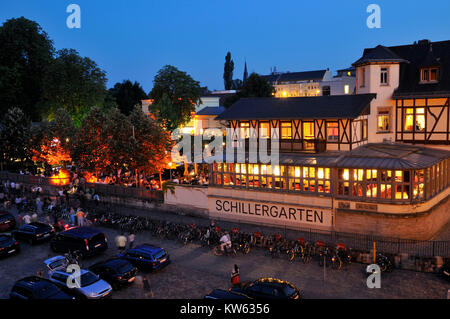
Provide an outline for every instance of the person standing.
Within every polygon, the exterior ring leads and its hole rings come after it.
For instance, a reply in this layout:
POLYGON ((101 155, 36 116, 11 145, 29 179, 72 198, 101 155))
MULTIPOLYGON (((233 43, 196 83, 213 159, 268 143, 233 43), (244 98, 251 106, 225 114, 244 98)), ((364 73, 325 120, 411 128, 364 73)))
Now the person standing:
POLYGON ((233 287, 235 287, 239 285, 239 267, 235 264, 231 274, 231 282, 233 287))
POLYGON ((154 296, 153 292, 151 288, 150 283, 146 275, 144 275, 143 278, 143 282, 144 298, 147 299, 150 297, 153 298, 154 296))
POLYGON ((120 251, 118 252, 122 252, 124 251, 126 247, 127 239, 122 232, 120 235, 116 236, 115 241, 117 248, 120 251))
POLYGON ((30 224, 31 222, 31 218, 29 214, 27 213, 22 219, 25 224, 30 224))
POLYGON ((22 226, 22 216, 20 212, 18 212, 17 219, 17 223, 19 227, 22 226))
POLYGON ((129 249, 132 249, 134 245, 135 236, 133 232, 130 232, 129 237, 128 235, 129 249))

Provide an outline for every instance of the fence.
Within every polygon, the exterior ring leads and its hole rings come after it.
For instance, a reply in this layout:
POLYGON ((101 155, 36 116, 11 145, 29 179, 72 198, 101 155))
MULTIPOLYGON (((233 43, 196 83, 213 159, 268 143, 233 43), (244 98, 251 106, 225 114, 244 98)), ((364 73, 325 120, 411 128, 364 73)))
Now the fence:
MULTIPOLYGON (((373 247, 375 241, 377 251, 389 254, 395 254, 406 253, 413 256, 422 257, 427 257, 440 256, 444 258, 450 258, 450 241, 433 241, 415 240, 395 238, 372 235, 352 233, 344 233, 332 231, 303 228, 292 228, 292 225, 286 225, 283 227, 279 227, 249 224, 244 221, 231 221, 214 217, 214 220, 220 221, 224 228, 230 229, 236 226, 236 224, 242 225, 242 230, 248 232, 254 232, 258 231, 265 235, 272 235, 276 233, 282 233, 285 238, 294 239, 301 237, 312 243, 321 240, 330 245, 335 245, 338 243, 344 243, 347 247, 359 250, 370 251, 373 247)), ((99 195, 146 199, 151 201, 164 202, 164 197, 162 192, 140 188, 134 188, 93 183, 86 183, 86 186, 94 188, 99 195)), ((4 172, 0 172, 0 179, 23 183, 27 184, 53 186, 50 182, 48 178, 4 172)), ((118 205, 112 205, 109 208, 118 212, 127 211, 127 209, 118 205)), ((182 221, 185 216, 179 216, 178 220, 182 221)), ((207 224, 207 220, 202 221, 207 224)))
MULTIPOLYGON (((85 187, 94 189, 100 196, 112 196, 143 199, 150 201, 163 202, 164 198, 162 191, 150 190, 151 189, 119 186, 96 183, 85 183, 85 187)), ((30 175, 18 174, 7 172, 0 172, 0 180, 8 180, 20 183, 43 186, 59 187, 51 183, 51 178, 30 175)))

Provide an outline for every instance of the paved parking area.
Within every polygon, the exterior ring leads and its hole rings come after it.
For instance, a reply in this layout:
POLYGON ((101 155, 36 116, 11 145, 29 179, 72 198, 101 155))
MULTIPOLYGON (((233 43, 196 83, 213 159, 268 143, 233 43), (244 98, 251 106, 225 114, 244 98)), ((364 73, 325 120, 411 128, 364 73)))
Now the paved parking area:
MULTIPOLYGON (((160 272, 148 274, 154 298, 172 299, 187 298, 201 298, 215 288, 228 288, 230 284, 230 274, 234 264, 238 264, 240 268, 242 281, 251 280, 267 276, 280 278, 291 282, 303 291, 306 298, 446 298, 446 292, 450 287, 450 283, 436 275, 399 270, 389 274, 382 274, 381 289, 369 289, 366 285, 365 266, 361 264, 352 264, 346 268, 338 271, 328 268, 324 277, 324 271, 315 260, 307 265, 297 262, 291 263, 285 259, 273 259, 265 254, 264 250, 254 249, 248 256, 239 255, 235 257, 215 256, 209 249, 196 244, 190 244, 186 246, 176 241, 162 240, 152 237, 149 232, 136 235, 136 244, 147 242, 164 247, 169 251, 173 263, 160 272)), ((0 298, 7 298, 13 283, 17 280, 28 275, 33 275, 40 269, 44 269, 43 260, 55 255, 50 249, 48 243, 32 246, 23 242, 20 254, 0 260, 0 298)), ((115 230, 103 229, 108 237, 110 247, 104 254, 82 261, 84 266, 88 266, 107 257, 115 255, 114 238, 118 234, 115 230)), ((112 298, 143 298, 142 292, 134 284, 129 287, 119 291, 114 292, 112 298)))

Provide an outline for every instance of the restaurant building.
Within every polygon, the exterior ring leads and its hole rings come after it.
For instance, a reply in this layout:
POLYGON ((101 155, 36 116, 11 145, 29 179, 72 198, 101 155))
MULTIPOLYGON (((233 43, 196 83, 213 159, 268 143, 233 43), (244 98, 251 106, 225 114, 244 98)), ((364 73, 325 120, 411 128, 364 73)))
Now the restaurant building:
POLYGON ((272 98, 242 98, 216 118, 245 138, 231 137, 245 149, 245 160, 236 162, 234 158, 211 164, 209 186, 205 195, 210 216, 259 224, 278 225, 295 228, 309 228, 417 239, 431 239, 450 219, 450 115, 449 108, 450 86, 450 41, 432 42, 425 40, 413 44, 393 47, 380 46, 364 50, 363 56, 353 64, 356 75, 356 94, 331 96, 272 98), (271 141, 279 142, 279 161, 275 164, 250 161, 249 139, 251 134, 258 138, 258 148, 267 145, 270 151, 271 141))

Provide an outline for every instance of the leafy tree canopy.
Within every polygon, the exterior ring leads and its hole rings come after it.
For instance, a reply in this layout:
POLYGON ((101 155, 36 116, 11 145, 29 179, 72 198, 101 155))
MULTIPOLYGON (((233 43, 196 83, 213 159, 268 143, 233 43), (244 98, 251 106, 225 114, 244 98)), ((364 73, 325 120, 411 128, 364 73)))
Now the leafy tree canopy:
POLYGON ((77 126, 81 124, 82 119, 86 116, 92 106, 96 106, 101 107, 104 102, 106 91, 106 75, 105 71, 101 70, 94 61, 86 57, 81 57, 76 50, 70 49, 59 50, 56 59, 52 62, 44 79, 44 92, 43 96, 49 107, 48 118, 52 119, 56 110, 61 107, 65 108, 69 112, 77 126))
POLYGON ((242 85, 242 88, 234 95, 227 97, 224 102, 224 106, 227 107, 231 106, 233 103, 237 102, 240 98, 249 97, 272 97, 274 92, 274 87, 264 78, 256 73, 252 73, 248 78, 242 85))
POLYGON ((135 81, 133 84, 130 80, 126 80, 121 83, 116 83, 113 88, 109 89, 109 91, 115 99, 119 109, 124 115, 129 115, 136 105, 141 105, 141 100, 147 98, 147 95, 139 83, 135 81))
POLYGON ((151 108, 153 113, 159 121, 163 123, 166 128, 171 131, 175 129, 181 125, 189 122, 192 114, 195 110, 195 106, 200 102, 201 90, 199 82, 193 80, 191 76, 184 72, 179 70, 173 66, 167 65, 157 72, 157 74, 154 79, 154 86, 148 96, 155 101, 151 108))
POLYGON ((4 115, 6 110, 16 106, 21 107, 25 114, 33 121, 39 121, 41 117, 41 109, 37 106, 41 102, 43 87, 43 79, 48 67, 52 61, 54 53, 54 49, 53 44, 46 33, 39 24, 23 17, 7 20, 0 28, 0 110, 4 115))

